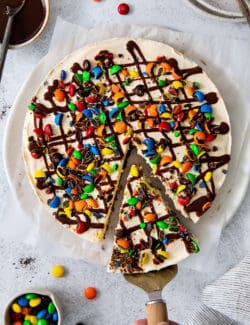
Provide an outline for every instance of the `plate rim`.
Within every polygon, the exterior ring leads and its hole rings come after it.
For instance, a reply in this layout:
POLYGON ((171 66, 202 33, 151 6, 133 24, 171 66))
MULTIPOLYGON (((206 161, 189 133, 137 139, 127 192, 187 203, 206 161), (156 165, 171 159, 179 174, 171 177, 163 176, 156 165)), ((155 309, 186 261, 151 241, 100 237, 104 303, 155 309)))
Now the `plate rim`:
POLYGON ((203 6, 211 10, 219 13, 219 14, 231 17, 240 18, 244 18, 241 12, 233 12, 217 8, 210 4, 205 0, 195 0, 203 6))
POLYGON ((206 7, 197 0, 184 0, 189 6, 201 14, 202 14, 213 19, 214 19, 225 22, 239 23, 246 22, 245 16, 244 18, 243 16, 241 17, 238 16, 234 17, 230 16, 221 14, 217 12, 206 7))

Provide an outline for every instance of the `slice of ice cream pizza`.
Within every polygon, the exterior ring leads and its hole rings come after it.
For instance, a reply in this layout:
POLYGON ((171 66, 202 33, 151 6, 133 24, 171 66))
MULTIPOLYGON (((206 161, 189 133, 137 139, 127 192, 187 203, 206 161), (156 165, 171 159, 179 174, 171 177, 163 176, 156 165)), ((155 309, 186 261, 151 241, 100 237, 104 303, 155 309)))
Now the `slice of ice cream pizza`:
POLYGON ((134 273, 148 272, 161 269, 177 263, 189 256, 190 254, 199 252, 199 246, 192 236, 180 222, 164 201, 159 190, 152 187, 144 177, 142 168, 132 164, 130 171, 125 190, 117 227, 115 233, 115 241, 108 269, 111 272, 134 273))

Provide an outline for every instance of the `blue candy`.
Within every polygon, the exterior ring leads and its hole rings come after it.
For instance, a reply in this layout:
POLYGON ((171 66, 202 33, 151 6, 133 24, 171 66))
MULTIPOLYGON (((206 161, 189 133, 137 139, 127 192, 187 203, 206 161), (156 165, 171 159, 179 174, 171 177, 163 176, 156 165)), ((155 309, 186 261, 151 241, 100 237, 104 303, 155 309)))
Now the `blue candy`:
POLYGON ((84 109, 82 112, 86 118, 87 117, 89 119, 91 119, 93 116, 92 112, 88 109, 84 109))
POLYGON ((48 205, 49 205, 49 207, 53 208, 57 208, 59 207, 61 202, 60 203, 60 199, 59 197, 55 195, 51 201, 50 201, 48 205))
POLYGON ((66 76, 67 74, 65 70, 61 70, 61 79, 62 81, 66 79, 66 76))
POLYGON ((203 130, 199 123, 197 121, 195 128, 196 129, 199 131, 203 132, 203 130))
POLYGON ((40 310, 36 315, 36 316, 38 319, 42 319, 46 317, 47 316, 47 312, 46 309, 42 309, 44 310, 40 310))
POLYGON ((149 151, 154 150, 155 146, 155 144, 153 140, 149 138, 145 138, 147 139, 143 139, 145 140, 143 141, 146 145, 147 146, 149 151))
POLYGON ((82 178, 83 179, 88 181, 92 183, 94 182, 92 181, 94 181, 92 176, 88 174, 87 175, 83 175, 82 178))
POLYGON ((202 105, 200 111, 203 113, 212 113, 212 109, 211 105, 207 104, 203 104, 205 105, 202 105))
POLYGON ((90 151, 91 149, 92 154, 96 155, 100 155, 98 148, 95 146, 91 146, 90 151))
POLYGON ((120 111, 118 107, 116 107, 112 108, 112 109, 109 113, 110 118, 113 118, 115 114, 119 112, 120 111))
POLYGON ((66 167, 68 160, 64 158, 60 160, 58 164, 58 166, 62 167, 66 167))
POLYGON ((103 71, 102 70, 100 66, 97 66, 92 69, 92 73, 94 74, 94 78, 97 79, 101 76, 103 71))
POLYGON ((175 125, 174 121, 169 121, 171 122, 168 122, 171 128, 173 129, 175 126, 175 125))
POLYGON ((20 298, 19 296, 18 303, 21 307, 25 307, 28 306, 29 302, 28 301, 25 297, 21 296, 20 298))
POLYGON ((96 218, 100 219, 104 217, 103 216, 101 213, 94 211, 93 214, 94 214, 96 218))
POLYGON ((166 109, 165 105, 161 104, 160 103, 159 109, 160 113, 166 112, 166 109))
POLYGON ((73 190, 69 187, 65 189, 66 193, 71 196, 71 191, 73 190))
POLYGON ((201 102, 205 100, 205 96, 203 92, 197 90, 197 91, 194 92, 193 97, 197 97, 198 101, 201 102))
POLYGON ((52 316, 52 320, 55 322, 59 321, 58 320, 58 313, 56 312, 54 312, 52 316))
POLYGON ((55 117, 55 124, 58 126, 60 126, 62 121, 63 115, 62 113, 57 113, 55 117))
POLYGON ((167 244, 169 240, 168 241, 168 237, 165 237, 162 242, 165 246, 167 244))
POLYGON ((205 181, 201 181, 199 184, 200 187, 202 188, 206 188, 207 186, 206 182, 205 181))
POLYGON ((106 98, 103 102, 103 104, 105 107, 109 105, 109 100, 107 99, 106 98))
POLYGON ((90 108, 91 110, 92 111, 98 115, 99 113, 100 115, 100 109, 95 106, 93 106, 90 108))
POLYGON ((149 151, 146 151, 144 154, 145 157, 148 157, 153 156, 157 153, 153 150, 149 151))

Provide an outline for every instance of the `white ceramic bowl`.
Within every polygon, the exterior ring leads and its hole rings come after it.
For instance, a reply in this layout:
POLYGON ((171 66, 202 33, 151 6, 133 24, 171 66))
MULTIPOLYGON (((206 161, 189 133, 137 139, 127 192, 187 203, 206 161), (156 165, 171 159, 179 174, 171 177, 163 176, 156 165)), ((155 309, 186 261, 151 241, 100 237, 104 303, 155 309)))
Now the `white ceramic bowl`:
POLYGON ((4 310, 3 317, 3 325, 10 325, 10 321, 9 314, 11 306, 15 299, 16 299, 19 297, 28 293, 34 293, 42 295, 47 296, 51 299, 55 306, 58 313, 58 321, 57 325, 62 325, 62 311, 57 299, 55 295, 50 291, 45 289, 31 288, 20 292, 10 299, 9 303, 7 305, 4 310))
POLYGON ((46 28, 50 15, 50 0, 43 0, 45 9, 45 17, 43 23, 40 28, 34 36, 28 40, 22 43, 14 45, 10 45, 9 48, 14 49, 23 47, 27 45, 28 45, 33 42, 39 38, 46 28))

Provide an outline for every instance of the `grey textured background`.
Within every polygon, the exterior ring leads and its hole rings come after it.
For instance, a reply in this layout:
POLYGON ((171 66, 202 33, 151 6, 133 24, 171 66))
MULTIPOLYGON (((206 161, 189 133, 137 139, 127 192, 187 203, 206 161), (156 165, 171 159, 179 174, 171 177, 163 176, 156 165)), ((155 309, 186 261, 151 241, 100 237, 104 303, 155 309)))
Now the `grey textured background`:
MULTIPOLYGON (((146 297, 142 291, 129 285, 119 276, 107 274, 104 267, 92 265, 76 260, 42 255, 35 249, 16 242, 0 239, 0 313, 10 297, 18 291, 25 288, 38 287, 49 288, 57 294, 63 308, 64 316, 63 324, 72 325, 79 321, 87 325, 99 325, 104 324, 115 325, 119 324, 126 325, 132 324, 133 320, 143 317, 144 311, 144 304, 146 297), (49 273, 51 268, 55 263, 64 265, 67 271, 66 276, 61 279, 54 279, 49 273), (82 295, 84 286, 94 285, 98 290, 98 297, 93 301, 87 301, 82 295), (30 257, 36 259, 26 267, 20 263, 20 259, 30 257)), ((48 27, 42 37, 35 43, 23 49, 9 51, 6 63, 3 80, 0 86, 0 105, 1 109, 0 130, 0 136, 2 140, 9 110, 20 87, 32 69, 47 52, 56 18, 59 15, 66 20, 91 28, 97 24, 110 22, 148 24, 155 24, 182 31, 206 34, 231 36, 244 39, 250 35, 246 24, 239 24, 220 22, 194 11, 184 0, 129 0, 132 10, 130 15, 124 17, 117 14, 116 10, 119 0, 107 0, 97 3, 92 0, 52 0, 51 17, 48 27)), ((217 268, 210 274, 194 272, 180 266, 178 276, 164 291, 164 296, 168 303, 168 307, 171 318, 183 324, 199 302, 202 289, 240 260, 246 252, 241 249, 242 236, 248 236, 250 229, 249 213, 250 203, 250 194, 247 190, 247 195, 230 224, 223 231, 217 255, 217 268)), ((3 170, 2 157, 0 163, 0 197, 4 200, 8 191, 8 185, 3 170)), ((0 156, 2 156, 2 144, 0 150, 0 156)), ((11 215, 5 217, 11 219, 11 215)))

